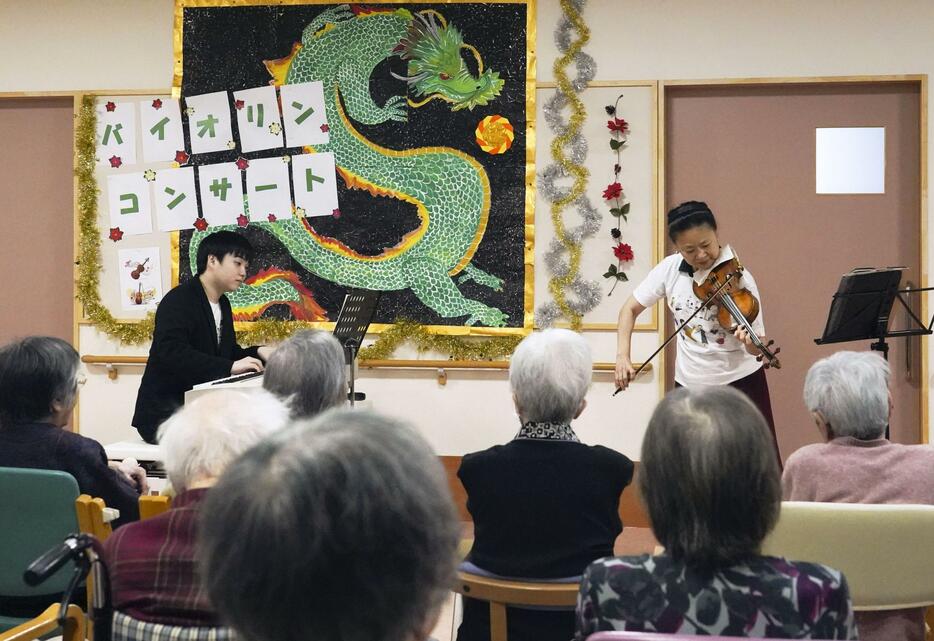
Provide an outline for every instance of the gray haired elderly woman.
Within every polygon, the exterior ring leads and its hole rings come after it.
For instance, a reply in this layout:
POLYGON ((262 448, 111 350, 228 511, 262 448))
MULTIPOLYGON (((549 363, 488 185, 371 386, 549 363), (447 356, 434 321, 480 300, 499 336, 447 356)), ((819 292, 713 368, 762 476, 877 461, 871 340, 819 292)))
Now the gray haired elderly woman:
POLYGON ((348 391, 344 351, 337 339, 330 333, 318 330, 304 330, 296 333, 280 344, 267 361, 262 387, 287 401, 293 418, 310 418, 323 411, 346 403, 348 391))
POLYGON ((201 548, 207 591, 226 621, 246 641, 423 641, 432 630, 441 606, 455 579, 456 549, 461 531, 441 464, 422 437, 400 422, 362 411, 332 410, 311 421, 300 421, 246 453, 222 478, 204 506, 201 548))
MULTIPOLYGON (((870 352, 840 351, 813 364, 805 378, 804 399, 824 442, 805 446, 790 455, 782 479, 783 495, 786 500, 859 503, 906 503, 934 505, 934 449, 929 445, 905 445, 891 442, 883 436, 893 410, 892 397, 889 390, 889 365, 880 355, 870 352)), ((861 639, 878 640, 899 639, 919 641, 924 638, 924 608, 880 612, 858 612, 857 617, 861 639)))
POLYGON ((582 641, 598 630, 627 630, 700 635, 775 638, 857 639, 847 582, 839 571, 817 564, 760 555, 760 544, 776 523, 780 508, 780 480, 769 428, 756 406, 744 394, 729 386, 705 388, 680 388, 666 395, 654 412, 643 440, 639 484, 655 536, 665 549, 664 554, 600 559, 587 568, 579 591, 577 639, 582 641))
MULTIPOLYGON (((474 521, 475 538, 464 571, 519 579, 575 581, 592 560, 611 554, 622 527, 618 511, 620 495, 633 477, 633 463, 624 455, 608 448, 582 444, 570 423, 584 411, 593 368, 590 346, 582 336, 566 329, 551 329, 531 334, 520 343, 510 361, 509 380, 520 425, 514 438, 506 444, 464 456, 458 473, 467 493, 467 507, 474 521)), ((565 641, 574 633, 573 611, 510 610, 507 616, 509 637, 542 641, 565 641)), ((489 641, 489 605, 465 598, 463 621, 457 634, 458 641, 489 641)))

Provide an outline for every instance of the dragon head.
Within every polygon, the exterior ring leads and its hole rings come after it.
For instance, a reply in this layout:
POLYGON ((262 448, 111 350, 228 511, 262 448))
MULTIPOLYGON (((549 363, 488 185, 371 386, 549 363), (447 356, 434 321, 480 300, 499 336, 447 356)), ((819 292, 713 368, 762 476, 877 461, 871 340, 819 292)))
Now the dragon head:
POLYGON ((485 105, 499 94, 504 84, 498 73, 483 68, 482 58, 474 47, 464 43, 462 35, 455 26, 446 24, 442 16, 440 25, 435 19, 435 11, 426 11, 414 15, 406 35, 395 50, 408 64, 408 76, 393 74, 396 78, 407 81, 417 94, 430 98, 439 97, 453 104, 453 111, 485 105), (463 49, 471 52, 477 61, 478 69, 476 77, 472 74, 462 55, 463 49))

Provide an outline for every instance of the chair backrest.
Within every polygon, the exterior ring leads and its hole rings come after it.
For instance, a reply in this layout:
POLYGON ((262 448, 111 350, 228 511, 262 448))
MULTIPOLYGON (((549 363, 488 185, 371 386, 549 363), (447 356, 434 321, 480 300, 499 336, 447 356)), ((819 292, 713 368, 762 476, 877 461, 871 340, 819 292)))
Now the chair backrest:
POLYGON ((80 531, 94 536, 103 543, 112 533, 112 525, 105 520, 104 515, 105 504, 102 498, 93 498, 86 494, 82 494, 75 500, 75 510, 80 531))
MULTIPOLYGON (((59 628, 58 624, 59 604, 53 604, 38 616, 0 634, 0 641, 33 641, 44 637, 59 628)), ((86 618, 80 607, 70 603, 66 611, 65 622, 62 632, 62 641, 84 641, 86 630, 86 618)))
POLYGON ((0 504, 3 514, 0 530, 0 596, 34 596, 64 592, 73 570, 68 564, 38 587, 27 586, 22 579, 23 572, 29 564, 47 550, 63 541, 67 535, 79 531, 74 503, 80 492, 76 480, 67 472, 22 468, 0 468, 0 504))
POLYGON ((763 545, 762 554, 785 557, 791 560, 818 562, 842 571, 847 580, 855 610, 881 610, 927 606, 934 604, 934 506, 922 505, 783 502, 778 523, 763 545))
POLYGON ((491 641, 507 641, 506 606, 534 606, 575 607, 580 583, 542 583, 499 579, 471 574, 461 571, 458 575, 457 592, 467 597, 489 602, 490 606, 490 629, 491 641))
POLYGON ((139 506, 140 520, 145 520, 163 513, 170 509, 171 505, 171 498, 163 495, 144 495, 139 497, 139 506))

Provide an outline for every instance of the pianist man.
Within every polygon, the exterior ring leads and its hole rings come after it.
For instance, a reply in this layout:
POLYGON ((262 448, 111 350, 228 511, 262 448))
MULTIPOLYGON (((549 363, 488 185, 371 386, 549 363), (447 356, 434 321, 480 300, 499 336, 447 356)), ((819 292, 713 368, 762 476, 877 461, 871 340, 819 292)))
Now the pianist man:
POLYGON ((158 426, 183 404, 184 393, 197 384, 238 374, 263 371, 264 363, 274 348, 270 346, 242 348, 237 344, 234 332, 231 306, 225 294, 236 290, 244 281, 248 265, 253 256, 253 248, 246 238, 232 231, 218 231, 207 236, 197 248, 197 276, 177 286, 164 296, 156 311, 154 335, 146 367, 138 393, 132 424, 147 442, 155 443, 158 426))

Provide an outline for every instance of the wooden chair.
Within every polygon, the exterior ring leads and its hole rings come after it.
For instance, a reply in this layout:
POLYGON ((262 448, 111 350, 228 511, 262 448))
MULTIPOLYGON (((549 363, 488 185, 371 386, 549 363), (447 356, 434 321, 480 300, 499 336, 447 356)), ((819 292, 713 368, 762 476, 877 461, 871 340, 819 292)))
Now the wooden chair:
POLYGON ((160 495, 145 495, 139 497, 139 506, 140 520, 145 520, 166 512, 171 506, 171 497, 160 495))
POLYGON ((543 583, 497 579, 459 571, 456 592, 467 597, 489 602, 490 608, 490 641, 507 641, 507 606, 545 606, 573 608, 576 604, 580 583, 543 583))
POLYGON ((112 526, 105 518, 106 503, 100 498, 93 498, 86 494, 82 494, 75 500, 75 508, 80 531, 94 536, 103 543, 112 533, 112 526))
MULTIPOLYGON (((58 620, 60 604, 52 604, 42 614, 0 634, 0 641, 31 641, 39 639, 59 629, 58 620)), ((62 630, 62 641, 81 641, 85 640, 86 624, 84 612, 76 605, 70 604, 66 610, 64 626, 62 630)))

